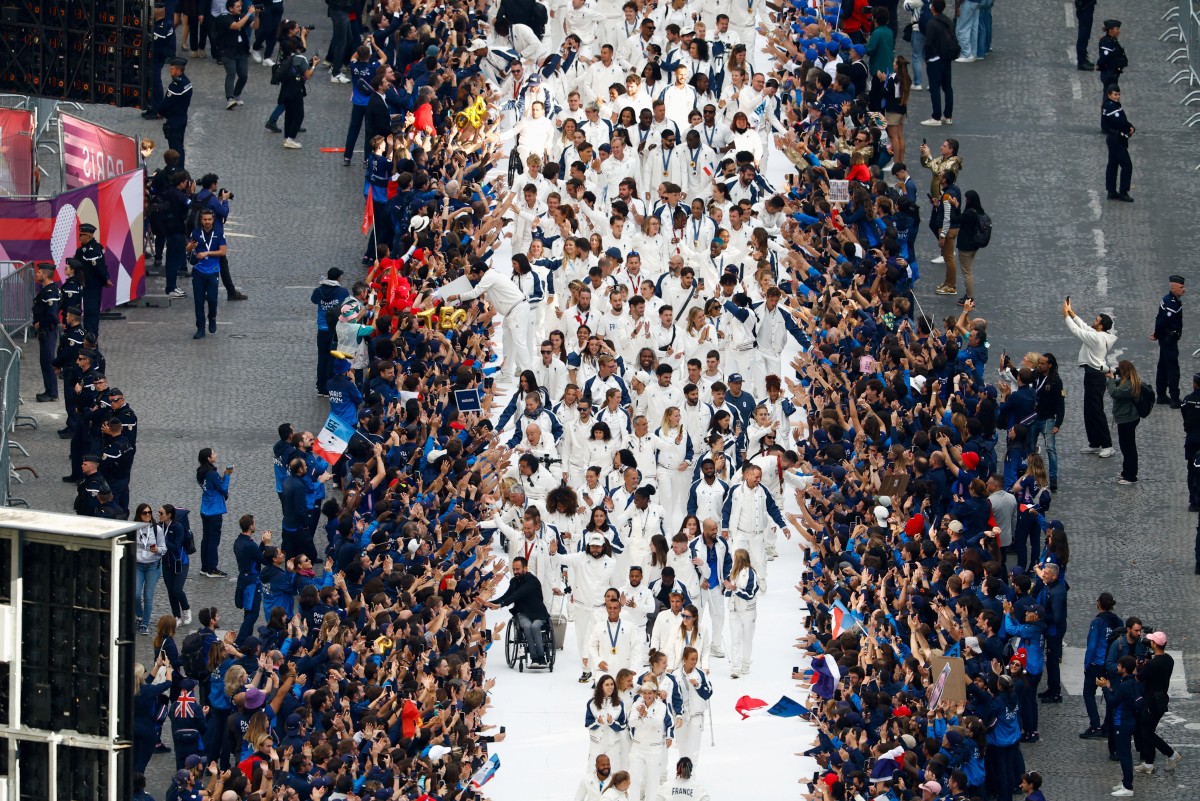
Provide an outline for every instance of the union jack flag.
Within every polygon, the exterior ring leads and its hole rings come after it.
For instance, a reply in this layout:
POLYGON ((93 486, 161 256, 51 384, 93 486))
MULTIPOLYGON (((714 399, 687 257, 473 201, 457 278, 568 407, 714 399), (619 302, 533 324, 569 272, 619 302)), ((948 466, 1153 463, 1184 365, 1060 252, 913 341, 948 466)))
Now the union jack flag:
POLYGON ((182 690, 177 698, 176 717, 189 718, 198 717, 199 705, 196 695, 190 692, 190 690, 182 690))

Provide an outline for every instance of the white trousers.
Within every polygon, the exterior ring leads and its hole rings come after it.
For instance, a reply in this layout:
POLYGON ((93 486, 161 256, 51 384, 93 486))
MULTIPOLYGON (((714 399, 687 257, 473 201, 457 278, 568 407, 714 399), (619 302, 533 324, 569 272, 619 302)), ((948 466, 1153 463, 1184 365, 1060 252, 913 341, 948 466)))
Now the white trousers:
POLYGON ((708 619, 710 627, 713 648, 723 650, 723 633, 725 625, 726 611, 726 600, 720 588, 716 587, 703 591, 703 595, 707 595, 704 611, 708 613, 708 619))
POLYGON ((631 777, 631 783, 628 795, 629 801, 657 801, 665 762, 666 747, 662 744, 655 746, 641 746, 635 743, 630 748, 628 769, 631 777))
POLYGON ((703 714, 693 715, 684 718, 682 726, 676 727, 676 738, 672 743, 678 750, 678 758, 688 757, 696 765, 701 744, 703 731, 705 724, 705 715, 703 714))
POLYGON ((731 641, 731 649, 729 653, 729 663, 732 669, 736 669, 742 672, 748 671, 751 663, 753 641, 755 630, 756 612, 756 605, 738 610, 746 604, 738 599, 730 598, 729 618, 731 641))
POLYGON ((607 725, 602 725, 599 729, 589 731, 589 752, 587 765, 594 770, 596 757, 603 755, 609 756, 613 772, 626 769, 627 748, 623 747, 624 743, 627 739, 625 732, 615 732, 607 725))
POLYGON ((657 473, 657 493, 661 498, 660 502, 664 510, 664 524, 668 540, 679 530, 685 515, 692 481, 691 470, 683 471, 676 469, 658 468, 657 473))
POLYGON ((573 601, 572 606, 574 613, 574 623, 579 652, 585 672, 593 670, 594 666, 587 665, 587 655, 591 629, 593 625, 597 608, 579 601, 573 601))
MULTIPOLYGON (((751 566, 757 573, 760 585, 765 585, 766 573, 765 542, 765 532, 747 532, 739 530, 731 534, 731 549, 735 551, 742 548, 748 551, 751 562, 751 566)), ((772 524, 768 523, 768 528, 772 524)))
POLYGON ((512 379, 521 371, 533 368, 534 364, 529 333, 531 312, 528 302, 522 302, 515 306, 508 314, 504 315, 502 326, 502 341, 505 361, 501 373, 507 378, 512 379))

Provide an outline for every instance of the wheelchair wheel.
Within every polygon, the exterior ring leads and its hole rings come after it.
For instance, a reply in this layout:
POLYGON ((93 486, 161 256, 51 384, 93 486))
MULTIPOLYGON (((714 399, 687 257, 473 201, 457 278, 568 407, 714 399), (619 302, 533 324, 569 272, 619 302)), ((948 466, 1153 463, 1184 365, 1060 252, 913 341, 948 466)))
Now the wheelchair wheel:
POLYGON ((553 628, 551 625, 547 625, 544 630, 545 653, 548 672, 553 672, 555 665, 557 648, 553 628))
POLYGON ((504 643, 506 663, 510 669, 517 664, 520 644, 518 639, 519 635, 519 630, 515 620, 510 618, 507 626, 505 630, 505 636, 504 643))

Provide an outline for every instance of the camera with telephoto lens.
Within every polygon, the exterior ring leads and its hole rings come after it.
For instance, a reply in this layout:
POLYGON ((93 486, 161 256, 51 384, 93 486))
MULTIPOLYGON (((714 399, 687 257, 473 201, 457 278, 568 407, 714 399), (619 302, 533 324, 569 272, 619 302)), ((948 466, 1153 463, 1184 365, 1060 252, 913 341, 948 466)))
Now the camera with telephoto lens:
POLYGON ((315 25, 306 25, 305 27, 304 25, 304 30, 308 31, 309 32, 313 31, 317 28, 316 27, 315 25))
POLYGON ((233 192, 227 189, 221 189, 221 194, 226 198, 232 201, 235 197, 233 192))

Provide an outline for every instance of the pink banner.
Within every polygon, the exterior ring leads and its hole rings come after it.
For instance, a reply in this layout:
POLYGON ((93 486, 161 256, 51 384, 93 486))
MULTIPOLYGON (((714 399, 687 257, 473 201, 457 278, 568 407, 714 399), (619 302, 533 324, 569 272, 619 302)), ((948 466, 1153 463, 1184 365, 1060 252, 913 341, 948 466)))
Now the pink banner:
POLYGON ((138 148, 136 139, 115 132, 60 111, 62 138, 62 155, 65 184, 68 189, 78 188, 99 182, 140 168, 138 148))
POLYGON ((34 127, 33 112, 25 110, 6 108, 0 108, 0 196, 30 196, 35 194, 33 181, 34 169, 34 127))
POLYGON ((144 201, 144 174, 140 169, 123 175, 78 189, 65 192, 49 200, 24 200, 0 198, 0 260, 25 261, 52 261, 61 271, 78 246, 78 225, 87 222, 97 226, 97 239, 104 247, 112 287, 104 288, 101 308, 108 309, 141 297, 145 294, 145 271, 143 247, 144 201))

